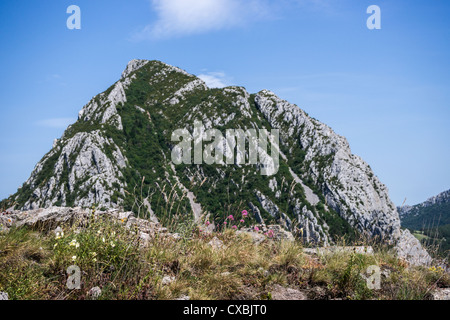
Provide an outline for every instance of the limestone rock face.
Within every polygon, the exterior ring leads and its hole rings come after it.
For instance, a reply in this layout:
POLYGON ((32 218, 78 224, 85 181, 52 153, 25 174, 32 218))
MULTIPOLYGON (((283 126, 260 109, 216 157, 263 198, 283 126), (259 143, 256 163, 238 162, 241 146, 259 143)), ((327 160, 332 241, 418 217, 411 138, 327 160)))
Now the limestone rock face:
POLYGON ((121 171, 126 165, 126 160, 121 151, 113 141, 104 137, 98 129, 92 132, 81 132, 66 140, 64 146, 59 146, 51 151, 43 160, 39 162, 26 183, 34 189, 32 197, 23 205, 23 209, 36 209, 42 207, 48 207, 58 204, 63 206, 68 204, 68 198, 72 196, 76 189, 87 191, 81 196, 75 196, 70 205, 88 207, 94 204, 109 206, 109 200, 113 196, 112 185, 117 184, 119 193, 123 194, 125 185, 119 180, 123 176, 121 171), (36 181, 44 169, 45 163, 48 159, 56 156, 57 160, 53 168, 53 175, 44 183, 38 186, 36 181), (105 148, 112 150, 110 158, 105 153, 105 148), (68 180, 62 183, 64 179, 68 180))
POLYGON ((274 128, 288 126, 289 130, 281 132, 282 142, 289 146, 298 142, 306 152, 304 168, 309 177, 319 183, 327 201, 327 205, 335 210, 353 226, 363 233, 368 233, 372 236, 378 236, 384 239, 392 240, 399 237, 400 221, 395 207, 389 198, 387 189, 378 179, 367 164, 359 157, 352 154, 347 140, 333 132, 331 128, 311 118, 301 109, 279 98, 270 91, 264 90, 257 95, 255 100, 258 107, 274 128))
MULTIPOLYGON (((68 127, 61 138, 55 141, 52 148, 39 162, 24 185, 8 200, 6 205, 25 210, 48 209, 54 207, 75 207, 88 208, 95 206, 103 211, 115 209, 121 212, 131 212, 139 218, 143 229, 150 229, 143 221, 148 218, 155 219, 169 216, 198 219, 209 215, 215 224, 222 224, 228 214, 247 209, 260 225, 277 225, 308 242, 323 246, 330 245, 344 234, 354 234, 398 245, 399 253, 413 260, 422 261, 426 254, 410 234, 401 231, 398 212, 389 197, 387 188, 376 177, 367 163, 352 153, 347 140, 337 134, 328 126, 312 118, 305 111, 266 90, 251 95, 242 87, 233 86, 221 89, 209 89, 201 79, 178 68, 158 61, 133 60, 128 63, 119 80, 104 92, 91 99, 79 113, 77 122, 68 127), (224 135, 227 129, 237 130, 235 138, 249 139, 247 133, 253 130, 279 130, 279 145, 274 144, 274 137, 270 135, 271 153, 276 149, 280 156, 278 169, 267 150, 258 146, 259 163, 253 164, 245 163, 250 155, 248 150, 236 149, 236 140, 218 143, 213 147, 227 155, 233 154, 233 164, 191 164, 173 165, 172 152, 177 144, 172 135, 179 129, 188 131, 191 140, 202 141, 206 149, 212 141, 205 130, 215 129, 224 135), (203 125, 200 129, 194 126, 199 122, 203 125)), ((142 239, 146 240, 148 232, 142 231, 142 239)))
POLYGON ((144 60, 132 59, 128 64, 126 68, 123 72, 122 75, 122 79, 125 79, 131 74, 148 63, 150 61, 144 60))

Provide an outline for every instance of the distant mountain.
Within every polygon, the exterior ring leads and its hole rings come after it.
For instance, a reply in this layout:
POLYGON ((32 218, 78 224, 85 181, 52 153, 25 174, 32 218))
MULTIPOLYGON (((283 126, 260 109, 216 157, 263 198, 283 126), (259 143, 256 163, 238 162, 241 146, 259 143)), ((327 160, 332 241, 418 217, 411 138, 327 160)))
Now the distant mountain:
MULTIPOLYGON (((412 260, 429 258, 416 239, 407 231, 401 230, 397 210, 389 197, 387 189, 374 174, 369 165, 351 152, 347 139, 338 135, 328 126, 311 117, 297 106, 281 99, 267 89, 251 95, 242 87, 208 88, 202 80, 182 70, 159 61, 133 60, 128 64, 119 81, 104 92, 94 97, 79 113, 78 121, 70 126, 36 166, 30 177, 17 192, 2 204, 25 210, 55 206, 78 207, 119 208, 133 211, 141 217, 164 219, 199 219, 201 215, 208 215, 213 223, 222 224, 226 216, 247 209, 260 223, 279 224, 303 237, 304 241, 325 245, 333 243, 342 236, 353 237, 362 236, 398 245, 400 255, 412 260), (274 163, 270 162, 269 151, 258 147, 260 163, 239 165, 237 159, 250 159, 249 151, 236 154, 236 162, 231 164, 176 164, 171 160, 177 143, 172 140, 174 131, 183 130, 195 136, 197 122, 203 123, 199 140, 210 141, 204 131, 216 128, 220 133, 229 129, 247 133, 251 130, 279 130, 279 168, 276 174, 262 175, 263 168, 274 173, 274 163)), ((226 140, 214 147, 215 152, 220 149, 226 154, 237 145, 233 137, 233 142, 226 140)), ((244 135, 244 147, 251 140, 244 135)))
POLYGON ((424 202, 413 206, 409 206, 397 207, 402 225, 404 227, 416 230, 426 229, 450 224, 450 190, 441 193, 436 196, 430 198, 424 202))

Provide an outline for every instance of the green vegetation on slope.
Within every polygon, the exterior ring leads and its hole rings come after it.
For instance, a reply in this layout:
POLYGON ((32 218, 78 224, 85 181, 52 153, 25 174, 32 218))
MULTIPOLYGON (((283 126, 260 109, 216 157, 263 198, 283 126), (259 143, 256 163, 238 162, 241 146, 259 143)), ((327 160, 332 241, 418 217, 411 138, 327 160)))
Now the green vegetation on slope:
POLYGON ((445 203, 440 203, 429 206, 415 206, 407 215, 402 218, 402 226, 411 229, 417 230, 421 230, 425 228, 430 228, 450 224, 450 202, 443 202, 445 203))

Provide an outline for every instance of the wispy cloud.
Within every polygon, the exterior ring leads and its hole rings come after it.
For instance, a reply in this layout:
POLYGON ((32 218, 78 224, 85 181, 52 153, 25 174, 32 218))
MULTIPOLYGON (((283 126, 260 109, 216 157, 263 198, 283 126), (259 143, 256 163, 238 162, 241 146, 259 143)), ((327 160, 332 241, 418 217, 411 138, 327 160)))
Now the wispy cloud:
POLYGON ((65 128, 72 124, 76 121, 76 119, 70 118, 54 118, 50 119, 47 119, 41 120, 35 123, 39 126, 50 128, 65 128))
POLYGON ((198 75, 198 78, 202 79, 206 84, 209 88, 222 88, 227 86, 230 85, 224 72, 208 72, 203 74, 198 75))
POLYGON ((271 12, 268 1, 264 0, 162 0, 152 0, 152 7, 158 16, 156 22, 147 26, 132 37, 136 40, 165 38, 170 37, 189 35, 243 26, 247 23, 269 16, 271 12))

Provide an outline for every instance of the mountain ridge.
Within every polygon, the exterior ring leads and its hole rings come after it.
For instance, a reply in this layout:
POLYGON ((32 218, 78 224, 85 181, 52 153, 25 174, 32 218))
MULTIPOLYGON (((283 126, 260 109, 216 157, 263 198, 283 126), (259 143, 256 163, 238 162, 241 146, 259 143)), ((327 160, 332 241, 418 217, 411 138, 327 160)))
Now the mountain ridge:
POLYGON ((442 255, 447 257, 450 249, 450 189, 432 197, 421 203, 411 206, 406 206, 398 207, 398 210, 402 226, 409 229, 426 245, 430 247, 436 247, 437 251, 442 255))
POLYGON ((411 205, 406 205, 397 207, 399 214, 400 218, 407 218, 410 216, 418 216, 420 209, 426 208, 435 205, 441 205, 445 204, 450 203, 450 189, 429 198, 425 201, 415 205, 409 206, 411 205))

